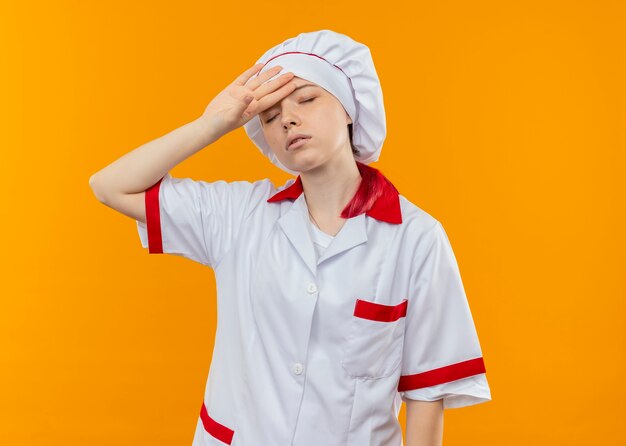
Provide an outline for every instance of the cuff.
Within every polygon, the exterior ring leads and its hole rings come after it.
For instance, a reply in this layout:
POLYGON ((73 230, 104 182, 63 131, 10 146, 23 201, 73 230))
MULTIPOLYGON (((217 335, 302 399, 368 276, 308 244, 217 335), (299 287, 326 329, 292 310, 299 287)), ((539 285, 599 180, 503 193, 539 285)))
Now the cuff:
POLYGON ((147 225, 138 220, 136 220, 138 234, 140 239, 141 244, 143 248, 148 248, 148 242, 147 225))
POLYGON ((401 398, 406 404, 409 400, 428 401, 435 401, 443 398, 443 409, 458 408, 478 404, 492 400, 490 390, 485 373, 481 374, 472 376, 441 384, 428 387, 400 392, 401 398))
POLYGON ((160 204, 160 190, 162 182, 170 174, 166 174, 163 178, 145 191, 145 206, 146 224, 136 220, 140 240, 143 248, 148 248, 150 253, 163 253, 163 246, 160 204))

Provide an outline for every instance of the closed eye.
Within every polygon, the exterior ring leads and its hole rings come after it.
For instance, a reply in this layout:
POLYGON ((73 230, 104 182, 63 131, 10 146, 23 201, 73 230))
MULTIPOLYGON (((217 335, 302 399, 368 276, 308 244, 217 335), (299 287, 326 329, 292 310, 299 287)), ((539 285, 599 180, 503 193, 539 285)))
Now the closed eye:
MULTIPOLYGON (((315 98, 314 96, 313 98, 312 98, 302 101, 302 103, 312 102, 315 98)), ((265 121, 266 124, 271 122, 276 116, 278 116, 279 115, 274 115, 273 117, 265 121)))

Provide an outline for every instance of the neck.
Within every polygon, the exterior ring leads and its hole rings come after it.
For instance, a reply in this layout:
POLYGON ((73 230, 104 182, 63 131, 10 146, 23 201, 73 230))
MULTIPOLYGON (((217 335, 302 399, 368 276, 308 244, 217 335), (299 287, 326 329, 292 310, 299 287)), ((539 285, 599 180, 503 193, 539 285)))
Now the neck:
POLYGON ((314 218, 320 224, 338 219, 342 211, 354 196, 361 182, 361 176, 353 156, 349 157, 332 164, 328 163, 315 169, 300 173, 307 207, 314 218))

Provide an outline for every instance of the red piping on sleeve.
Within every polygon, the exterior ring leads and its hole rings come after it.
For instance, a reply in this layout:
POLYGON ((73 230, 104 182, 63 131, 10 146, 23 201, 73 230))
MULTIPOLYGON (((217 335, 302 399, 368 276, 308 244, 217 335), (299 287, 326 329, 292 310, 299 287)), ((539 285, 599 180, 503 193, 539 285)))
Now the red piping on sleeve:
POLYGON ((219 423, 209 416, 205 405, 203 400, 203 402, 200 415, 204 428, 210 435, 226 444, 231 444, 234 433, 233 430, 219 423))
POLYGON ((432 386, 456 380, 486 372, 484 362, 482 356, 474 359, 453 364, 421 373, 401 376, 399 382, 398 391, 407 391, 432 386))
POLYGON ((145 191, 145 203, 146 219, 148 239, 149 254, 163 253, 163 250, 160 213, 159 192, 161 183, 163 179, 162 177, 159 181, 145 191))

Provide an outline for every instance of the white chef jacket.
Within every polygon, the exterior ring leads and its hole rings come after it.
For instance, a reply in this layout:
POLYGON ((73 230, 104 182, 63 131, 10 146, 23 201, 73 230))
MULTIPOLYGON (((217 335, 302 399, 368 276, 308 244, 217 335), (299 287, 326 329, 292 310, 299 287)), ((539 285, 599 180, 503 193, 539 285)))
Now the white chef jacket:
POLYGON ((169 173, 145 192, 146 224, 136 221, 141 243, 149 252, 180 255, 214 269, 217 291, 217 327, 213 355, 192 446, 402 446, 402 433, 398 418, 402 401, 443 399, 444 408, 463 407, 491 400, 481 349, 453 250, 440 222, 401 195, 391 184, 370 210, 347 220, 318 258, 315 250, 300 176, 277 189, 269 179, 255 181, 211 182, 173 177, 169 173))

